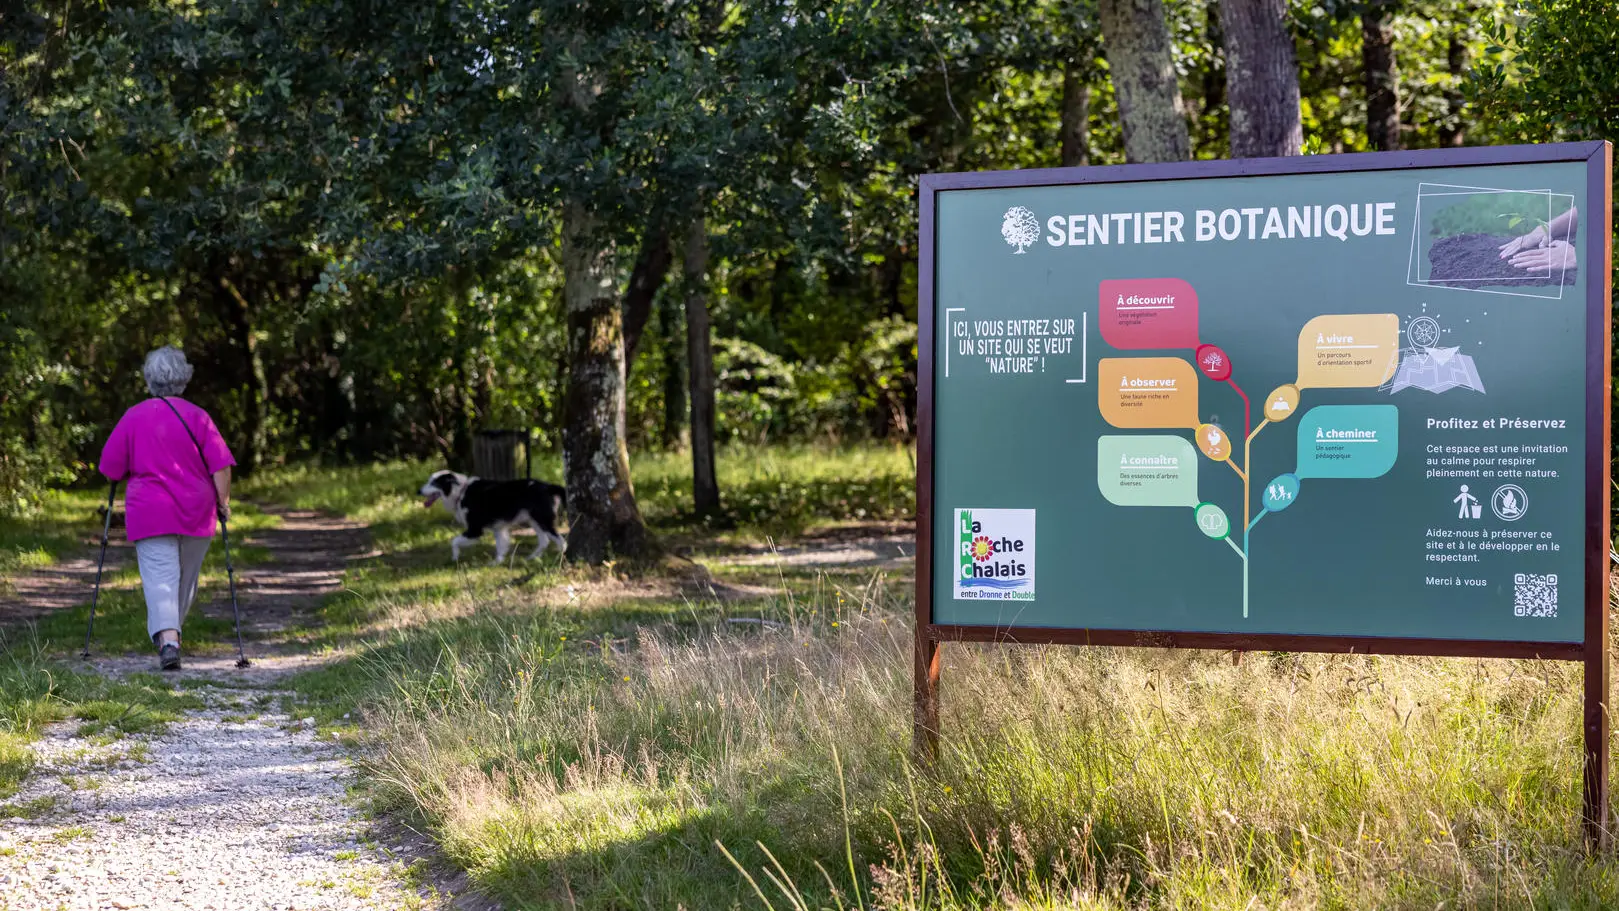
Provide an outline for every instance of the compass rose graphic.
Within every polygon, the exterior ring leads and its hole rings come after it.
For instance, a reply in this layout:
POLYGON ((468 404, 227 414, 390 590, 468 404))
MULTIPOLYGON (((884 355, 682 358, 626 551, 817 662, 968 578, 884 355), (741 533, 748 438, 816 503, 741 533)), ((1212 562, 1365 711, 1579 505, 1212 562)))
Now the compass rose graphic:
POLYGON ((1440 328, 1437 322, 1429 317, 1423 316, 1412 320, 1407 329, 1407 336, 1415 346, 1425 348, 1436 347, 1440 337, 1440 328))

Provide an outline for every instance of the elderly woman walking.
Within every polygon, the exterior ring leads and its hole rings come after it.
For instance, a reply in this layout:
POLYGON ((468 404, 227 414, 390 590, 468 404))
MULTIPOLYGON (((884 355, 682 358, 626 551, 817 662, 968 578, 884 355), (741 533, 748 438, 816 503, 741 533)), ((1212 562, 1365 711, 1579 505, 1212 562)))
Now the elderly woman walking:
POLYGON ((228 519, 230 482, 234 458, 209 415, 202 408, 176 397, 183 393, 194 371, 180 350, 171 346, 152 351, 145 359, 142 375, 153 397, 130 408, 116 425, 102 452, 99 471, 113 482, 126 480, 126 534, 135 547, 148 615, 147 630, 158 649, 161 669, 174 670, 180 667, 180 628, 196 595, 200 570, 214 533, 216 516, 228 519))

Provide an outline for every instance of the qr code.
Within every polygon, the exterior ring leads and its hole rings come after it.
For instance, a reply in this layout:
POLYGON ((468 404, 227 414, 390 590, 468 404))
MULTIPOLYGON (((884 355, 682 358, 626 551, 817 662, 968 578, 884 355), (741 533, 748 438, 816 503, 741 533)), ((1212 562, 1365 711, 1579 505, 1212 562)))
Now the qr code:
POLYGON ((1558 576, 1554 574, 1531 574, 1519 573, 1514 575, 1514 615, 1521 617, 1534 617, 1555 618, 1558 614, 1558 576))

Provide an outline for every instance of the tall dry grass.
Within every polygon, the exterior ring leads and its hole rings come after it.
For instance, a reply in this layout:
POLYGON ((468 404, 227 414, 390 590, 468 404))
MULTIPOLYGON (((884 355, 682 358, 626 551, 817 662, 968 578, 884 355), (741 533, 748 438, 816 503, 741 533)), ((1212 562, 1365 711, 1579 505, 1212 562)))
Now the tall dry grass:
POLYGON ((391 694, 373 719, 380 742, 371 769, 391 798, 421 814, 452 857, 511 907, 1036 908, 1421 908, 1615 907, 1619 902, 1615 864, 1586 857, 1577 826, 1581 754, 1578 667, 1556 663, 1253 654, 1236 666, 1226 653, 950 645, 944 650, 944 754, 932 769, 912 764, 909 602, 877 585, 775 608, 790 621, 644 635, 634 644, 561 642, 547 625, 513 623, 471 649, 449 643, 431 670, 385 669, 391 694))

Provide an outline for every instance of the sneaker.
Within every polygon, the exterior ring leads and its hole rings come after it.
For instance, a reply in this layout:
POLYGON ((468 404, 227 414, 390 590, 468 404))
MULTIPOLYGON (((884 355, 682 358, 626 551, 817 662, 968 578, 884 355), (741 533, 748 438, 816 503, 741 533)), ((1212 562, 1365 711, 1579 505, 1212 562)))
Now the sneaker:
POLYGON ((159 652, 161 670, 166 671, 178 670, 181 666, 180 648, 177 644, 169 643, 161 646, 159 652))

